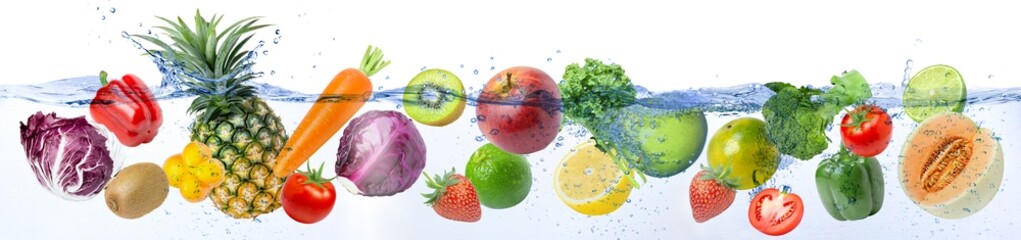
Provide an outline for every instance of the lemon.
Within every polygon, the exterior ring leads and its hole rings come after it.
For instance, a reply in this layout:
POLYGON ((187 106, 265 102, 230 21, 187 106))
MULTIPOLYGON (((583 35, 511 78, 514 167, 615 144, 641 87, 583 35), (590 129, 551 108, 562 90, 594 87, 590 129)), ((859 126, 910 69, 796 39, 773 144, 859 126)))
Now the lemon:
POLYGON ((929 117, 939 113, 948 112, 962 112, 966 98, 966 87, 962 76, 955 68, 945 65, 932 65, 921 70, 912 77, 905 88, 902 99, 906 114, 915 121, 920 123, 929 117))
POLYGON ((559 198, 567 205, 576 211, 583 214, 593 216, 609 214, 622 206, 629 197, 632 187, 631 183, 609 155, 604 153, 595 147, 594 141, 588 140, 572 149, 563 159, 557 167, 554 174, 554 188, 559 198))

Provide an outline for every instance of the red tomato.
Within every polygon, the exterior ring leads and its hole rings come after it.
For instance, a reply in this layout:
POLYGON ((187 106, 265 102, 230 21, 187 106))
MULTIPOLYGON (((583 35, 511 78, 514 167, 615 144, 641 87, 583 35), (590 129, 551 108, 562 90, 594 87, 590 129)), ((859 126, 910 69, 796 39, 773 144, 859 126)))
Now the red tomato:
POLYGON ((882 109, 873 105, 863 105, 856 108, 848 114, 846 114, 841 122, 841 132, 843 144, 847 149, 856 154, 866 158, 875 156, 884 151, 889 144, 892 134, 892 121, 889 115, 882 109))
POLYGON ((282 205, 286 213, 293 219, 299 222, 308 224, 318 222, 322 220, 331 212, 336 200, 336 191, 330 180, 322 179, 320 176, 322 169, 320 168, 318 172, 308 171, 295 173, 288 177, 282 188, 280 195, 282 205))
POLYGON ((748 215, 750 221, 753 227, 765 234, 773 236, 778 236, 783 235, 791 231, 798 226, 802 219, 803 215, 803 203, 800 197, 794 193, 781 192, 775 188, 769 188, 758 193, 752 201, 749 208, 748 215))

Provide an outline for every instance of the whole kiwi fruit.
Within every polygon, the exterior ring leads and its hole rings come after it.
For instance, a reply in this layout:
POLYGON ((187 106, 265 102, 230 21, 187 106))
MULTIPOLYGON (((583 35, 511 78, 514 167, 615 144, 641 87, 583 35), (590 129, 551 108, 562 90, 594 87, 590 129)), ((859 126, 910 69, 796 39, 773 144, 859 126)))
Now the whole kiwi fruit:
POLYGON ((167 175, 159 165, 147 162, 145 163, 137 163, 123 168, 105 188, 105 199, 108 207, 115 215, 128 219, 137 219, 151 212, 161 205, 165 200, 168 194, 169 186, 167 175))

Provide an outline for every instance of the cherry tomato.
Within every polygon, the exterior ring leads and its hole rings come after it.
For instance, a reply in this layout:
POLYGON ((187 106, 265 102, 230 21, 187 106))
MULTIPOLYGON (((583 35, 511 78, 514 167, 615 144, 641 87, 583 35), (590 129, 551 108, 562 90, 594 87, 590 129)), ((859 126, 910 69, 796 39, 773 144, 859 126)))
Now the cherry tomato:
POLYGON ((892 134, 892 120, 885 110, 873 105, 862 105, 857 107, 852 111, 844 116, 841 122, 841 134, 843 143, 847 149, 856 154, 866 158, 875 156, 883 152, 889 144, 892 134))
POLYGON ((775 188, 770 188, 761 191, 753 198, 748 211, 748 216, 752 226, 761 232, 768 235, 775 236, 783 235, 791 231, 799 225, 803 216, 803 203, 800 197, 796 194, 780 191, 775 188))
POLYGON ((318 171, 299 172, 295 173, 288 177, 281 190, 281 204, 287 214, 296 221, 303 223, 309 224, 318 222, 322 220, 331 212, 336 200, 336 191, 334 185, 329 181, 333 179, 321 179, 322 166, 318 171))

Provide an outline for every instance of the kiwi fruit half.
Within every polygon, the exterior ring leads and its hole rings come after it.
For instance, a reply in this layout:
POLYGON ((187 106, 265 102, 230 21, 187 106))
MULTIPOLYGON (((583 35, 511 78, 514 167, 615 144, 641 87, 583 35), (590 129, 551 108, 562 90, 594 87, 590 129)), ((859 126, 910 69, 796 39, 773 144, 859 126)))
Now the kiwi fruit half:
POLYGON ((415 76, 404 90, 403 101, 404 109, 409 117, 420 123, 431 126, 444 126, 450 124, 461 116, 464 110, 466 104, 465 99, 464 88, 460 79, 454 74, 446 70, 438 69, 428 69, 415 76))
POLYGON ((162 167, 153 163, 146 162, 131 165, 119 171, 112 181, 105 187, 105 197, 108 208, 116 215, 126 219, 137 219, 151 212, 161 205, 167 197, 169 189, 169 184, 167 176, 162 167))

